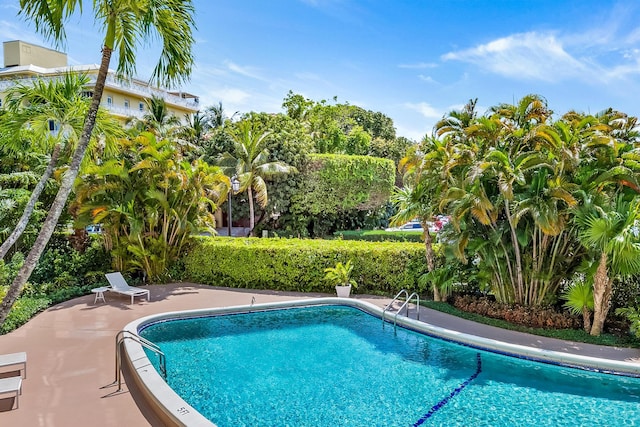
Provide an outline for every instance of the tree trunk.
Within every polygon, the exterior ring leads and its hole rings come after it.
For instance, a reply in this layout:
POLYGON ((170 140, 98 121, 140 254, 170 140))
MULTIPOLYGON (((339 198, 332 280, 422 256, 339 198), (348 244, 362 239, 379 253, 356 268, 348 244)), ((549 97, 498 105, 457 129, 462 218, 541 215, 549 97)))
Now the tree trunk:
POLYGON ((105 84, 112 51, 111 47, 103 46, 101 63, 97 78, 91 105, 86 117, 83 131, 70 163, 68 170, 65 174, 57 194, 34 244, 26 258, 24 263, 10 287, 0 306, 0 324, 4 323, 7 316, 29 278, 52 235, 69 196, 71 192, 95 125, 97 114, 105 84))
POLYGON ((585 332, 589 333, 591 329, 591 314, 589 309, 588 309, 585 304, 582 309, 583 319, 583 327, 585 331, 585 332))
POLYGON ((530 302, 525 299, 525 296, 523 275, 522 268, 522 263, 520 253, 520 249, 515 228, 511 216, 508 199, 505 199, 505 213, 508 221, 516 264, 515 268, 516 278, 515 291, 516 293, 515 298, 515 302, 519 304, 526 304, 530 302))
POLYGON ((35 208, 36 204, 50 177, 56 165, 62 148, 62 144, 56 144, 54 148, 48 165, 40 180, 35 187, 25 208, 23 213, 16 226, 8 238, 4 241, 0 247, 0 260, 3 260, 10 249, 18 240, 22 235, 27 226, 31 216, 35 208))
POLYGON ((608 276, 607 269, 607 256, 605 252, 603 252, 594 278, 593 290, 594 306, 594 316, 593 323, 590 334, 593 336, 599 336, 602 332, 604 323, 609 309, 612 290, 611 281, 608 276))
POLYGON ((247 188, 248 194, 249 207, 250 225, 250 236, 254 236, 254 230, 253 230, 255 225, 254 212, 253 198, 251 185, 250 184, 247 188))
MULTIPOLYGON (((425 251, 425 255, 427 266, 429 273, 435 269, 435 255, 433 249, 432 238, 429 229, 428 222, 422 223, 424 233, 425 251)), ((434 301, 439 302, 443 300, 442 296, 438 287, 434 282, 433 287, 434 297, 434 301)))

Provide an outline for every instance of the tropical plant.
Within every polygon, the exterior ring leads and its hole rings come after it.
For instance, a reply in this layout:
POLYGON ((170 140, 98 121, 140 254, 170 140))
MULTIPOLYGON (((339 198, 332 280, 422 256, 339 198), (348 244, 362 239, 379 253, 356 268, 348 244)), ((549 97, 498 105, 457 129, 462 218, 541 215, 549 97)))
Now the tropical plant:
POLYGON ((450 153, 449 160, 441 167, 448 179, 448 188, 442 194, 439 207, 442 212, 450 215, 455 234, 448 235, 447 244, 462 261, 466 262, 465 252, 473 252, 477 258, 481 277, 488 277, 491 290, 500 302, 538 305, 553 300, 562 282, 563 273, 572 272, 578 263, 580 254, 573 231, 568 226, 572 208, 577 202, 573 194, 578 188, 565 166, 562 142, 549 122, 550 112, 541 96, 529 95, 514 105, 503 104, 491 109, 485 117, 475 117, 475 102, 471 102, 460 112, 454 112, 440 122, 436 129, 439 134, 444 136, 450 153))
POLYGON ((640 273, 640 197, 636 197, 631 201, 626 201, 623 196, 618 196, 610 205, 597 207, 589 206, 576 213, 575 220, 580 231, 579 236, 581 243, 590 251, 597 266, 593 281, 594 319, 590 334, 596 336, 601 334, 605 320, 609 311, 612 291, 612 275, 626 275, 640 273))
POLYGON ((324 268, 325 275, 324 279, 330 282, 336 286, 352 286, 353 288, 357 288, 357 283, 351 276, 353 269, 353 265, 350 259, 344 264, 341 262, 336 263, 335 267, 324 268))
POLYGON ((640 339, 640 309, 637 307, 625 307, 616 309, 615 313, 618 315, 625 316, 630 323, 630 331, 635 337, 640 339))
POLYGON ((213 232, 215 220, 213 215, 221 198, 228 192, 229 182, 219 168, 210 166, 199 160, 190 163, 182 159, 179 151, 170 141, 157 139, 152 133, 144 133, 133 139, 121 140, 122 154, 118 157, 89 168, 78 188, 74 207, 78 212, 77 224, 82 227, 92 223, 102 223, 105 245, 112 255, 114 269, 123 271, 136 269, 144 271, 150 279, 156 281, 165 277, 171 265, 178 260, 193 236, 203 232, 213 232))
POLYGON ((583 328, 588 334, 591 330, 591 314, 594 308, 593 289, 592 284, 587 281, 583 277, 578 280, 572 282, 566 290, 562 293, 561 298, 566 301, 563 306, 569 310, 573 314, 581 314, 583 318, 583 328))
POLYGON ((183 132, 180 119, 171 113, 163 97, 153 96, 145 101, 147 111, 141 119, 133 118, 130 124, 137 132, 148 131, 161 138, 167 138, 178 135, 183 132))
MULTIPOLYGON (((73 153, 69 166, 35 243, 26 258, 25 262, 5 296, 0 307, 0 323, 3 323, 34 268, 53 232, 73 187, 93 131, 107 76, 112 52, 118 51, 118 73, 129 78, 135 72, 135 49, 141 41, 156 37, 161 41, 162 49, 160 59, 152 74, 152 80, 167 85, 183 81, 190 75, 193 63, 191 49, 194 42, 192 31, 194 24, 194 9, 191 0, 126 0, 118 1, 94 0, 93 7, 96 19, 105 31, 102 49, 102 57, 91 102, 80 139, 73 153)), ((36 31, 58 43, 66 40, 65 25, 67 19, 76 13, 82 13, 84 1, 78 0, 20 0, 20 14, 33 22, 36 31)))

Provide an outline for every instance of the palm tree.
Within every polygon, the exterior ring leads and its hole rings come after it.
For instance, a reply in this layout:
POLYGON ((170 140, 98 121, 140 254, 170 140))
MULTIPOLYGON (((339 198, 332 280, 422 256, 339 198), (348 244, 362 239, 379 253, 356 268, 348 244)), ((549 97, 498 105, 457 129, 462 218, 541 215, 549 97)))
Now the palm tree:
POLYGON ((179 119, 169 111, 164 98, 153 96, 149 99, 145 99, 145 103, 147 108, 147 113, 143 116, 141 120, 137 119, 133 119, 133 128, 139 132, 146 131, 154 133, 157 136, 163 138, 178 134, 182 130, 180 127, 181 123, 179 119))
POLYGON ((640 223, 640 198, 636 197, 632 202, 625 201, 622 197, 618 197, 612 205, 599 208, 589 204, 581 208, 576 214, 575 219, 580 231, 579 237, 582 244, 593 253, 594 259, 598 265, 593 280, 594 318, 590 334, 596 336, 600 335, 609 310, 612 291, 612 275, 634 274, 640 272, 640 234, 638 230, 640 223))
MULTIPOLYGON (((135 71, 135 49, 140 41, 156 38, 162 42, 162 51, 159 61, 152 74, 152 80, 168 86, 184 81, 191 73, 193 62, 191 51, 193 43, 194 9, 191 0, 93 0, 93 5, 96 21, 106 30, 102 48, 102 57, 90 106, 81 136, 61 185, 38 236, 23 265, 9 289, 0 307, 0 324, 4 323, 7 315, 34 269, 50 238, 72 190, 93 131, 106 80, 112 53, 115 49, 118 53, 117 71, 123 76, 132 76, 135 71)), ((58 44, 66 39, 65 26, 66 20, 76 13, 82 13, 84 1, 79 0, 20 0, 21 15, 32 21, 37 31, 58 44)))
MULTIPOLYGON (((21 217, 13 230, 0 247, 0 260, 4 258, 8 251, 18 240, 26 228, 38 200, 53 172, 63 151, 70 152, 78 141, 82 130, 84 118, 89 107, 89 100, 83 96, 83 91, 89 80, 85 75, 66 74, 59 80, 46 80, 39 79, 32 83, 19 83, 6 90, 6 107, 9 112, 0 127, 0 131, 15 135, 24 132, 30 135, 31 148, 50 155, 48 165, 34 189, 21 217)), ((121 133, 121 127, 116 121, 100 111, 97 118, 96 133, 106 136, 105 141, 110 144, 121 133)), ((9 150, 22 150, 21 144, 15 147, 17 139, 7 138, 10 142, 3 144, 9 150)))
POLYGON ((568 309, 573 314, 581 314, 583 317, 583 328, 588 334, 591 330, 591 313, 594 308, 593 288, 591 283, 581 276, 579 279, 572 282, 568 288, 562 293, 561 298, 566 301, 563 306, 568 309))
MULTIPOLYGON (((404 172, 403 180, 406 187, 396 189, 391 201, 397 206, 398 210, 391 220, 391 225, 397 225, 416 218, 420 220, 424 231, 425 255, 428 271, 431 272, 436 268, 432 237, 429 231, 429 223, 433 221, 439 205, 441 195, 447 191, 447 170, 446 166, 450 160, 451 156, 448 137, 442 141, 432 137, 425 137, 419 149, 414 149, 399 162, 399 169, 404 172)), ((442 298, 438 286, 433 285, 434 300, 441 302, 442 298)))
POLYGON ((260 132, 250 120, 245 120, 236 124, 236 128, 232 133, 234 145, 234 154, 224 153, 219 160, 220 164, 229 175, 234 175, 240 182, 239 193, 247 191, 248 195, 251 235, 255 224, 255 219, 253 199, 255 190, 255 196, 259 205, 264 208, 268 202, 267 186, 265 180, 297 172, 295 168, 283 162, 277 161, 269 161, 269 152, 266 147, 269 132, 260 132))

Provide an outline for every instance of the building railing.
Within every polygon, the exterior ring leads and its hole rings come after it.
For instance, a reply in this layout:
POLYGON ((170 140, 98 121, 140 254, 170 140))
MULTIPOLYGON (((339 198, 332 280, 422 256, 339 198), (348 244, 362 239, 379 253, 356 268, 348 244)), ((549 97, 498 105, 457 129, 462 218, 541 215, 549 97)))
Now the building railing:
POLYGON ((134 117, 140 119, 142 119, 145 114, 145 112, 138 109, 127 108, 121 107, 117 107, 111 104, 105 103, 104 99, 100 106, 102 107, 111 113, 115 115, 123 116, 128 117, 134 117))
MULTIPOLYGON (((199 103, 197 99, 192 101, 156 88, 130 80, 119 79, 109 73, 106 80, 106 84, 111 87, 119 88, 131 93, 135 93, 144 97, 149 98, 153 96, 161 98, 170 103, 188 108, 197 109, 199 108, 199 103)), ((95 83, 96 76, 90 76, 92 83, 95 83)))
MULTIPOLYGON (((164 99, 168 103, 196 110, 200 107, 197 97, 193 100, 183 98, 179 96, 171 94, 163 90, 146 85, 130 80, 124 80, 116 78, 113 74, 108 74, 106 81, 107 87, 121 89, 133 94, 137 94, 145 98, 150 98, 154 96, 164 99)), ((58 80, 62 77, 57 76, 53 77, 40 76, 42 77, 22 78, 11 80, 0 80, 0 91, 4 91, 19 82, 23 83, 42 79, 43 81, 58 80)), ((89 75, 91 86, 95 85, 97 75, 89 75)), ((131 109, 126 115, 137 116, 141 112, 131 109)), ((119 109, 115 107, 111 107, 105 104, 103 105, 113 111, 126 109, 119 109)))

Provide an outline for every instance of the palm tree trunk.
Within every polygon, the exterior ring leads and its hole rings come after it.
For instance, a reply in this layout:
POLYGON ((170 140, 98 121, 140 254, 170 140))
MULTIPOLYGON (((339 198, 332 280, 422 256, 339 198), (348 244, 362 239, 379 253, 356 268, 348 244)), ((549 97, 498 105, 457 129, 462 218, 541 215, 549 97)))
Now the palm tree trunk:
POLYGON ((591 314, 589 310, 586 305, 582 307, 583 321, 583 327, 585 331, 585 332, 589 333, 591 329, 591 314))
MULTIPOLYGON (((429 273, 435 269, 435 255, 433 249, 432 238, 429 231, 427 221, 422 223, 425 239, 424 238, 425 245, 425 255, 427 266, 429 273)), ((436 283, 433 285, 434 297, 434 301, 442 301, 442 296, 436 283)))
POLYGON ((611 286, 611 281, 608 276, 607 271, 607 256, 605 252, 603 252, 594 278, 593 290, 594 306, 594 319, 590 334, 593 336, 598 336, 602 333, 603 327, 609 308, 611 295, 612 291, 611 286))
POLYGON ((94 128, 101 99, 104 88, 112 51, 110 47, 104 45, 102 51, 102 58, 100 68, 96 79, 96 83, 92 100, 84 125, 83 131, 70 163, 69 168, 64 177, 55 199, 51 206, 48 214, 32 248, 26 258, 24 263, 10 287, 0 306, 0 324, 3 324, 9 312, 23 289, 52 235, 72 189, 94 128))
POLYGON ((62 144, 56 144, 54 148, 48 165, 40 180, 35 187, 21 217, 16 226, 8 238, 4 241, 0 247, 0 259, 2 261, 12 246, 16 243, 23 233, 27 226, 36 204, 50 177, 56 165, 62 148, 62 144))
POLYGON ((508 200, 505 200, 505 213, 508 221, 516 264, 515 268, 516 278, 516 282, 515 286, 516 294, 515 302, 521 304, 526 303, 524 290, 522 266, 519 243, 517 239, 516 231, 511 216, 509 204, 508 200))
POLYGON ((254 213, 253 198, 251 184, 247 187, 249 203, 250 229, 250 236, 254 236, 254 229, 253 231, 255 224, 254 213))

